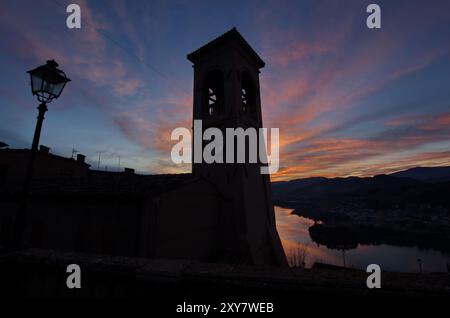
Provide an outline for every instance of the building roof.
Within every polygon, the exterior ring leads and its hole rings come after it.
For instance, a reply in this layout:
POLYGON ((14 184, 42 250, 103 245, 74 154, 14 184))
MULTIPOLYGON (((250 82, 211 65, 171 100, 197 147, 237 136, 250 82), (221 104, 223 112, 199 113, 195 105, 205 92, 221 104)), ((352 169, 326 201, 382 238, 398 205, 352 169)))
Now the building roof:
POLYGON ((234 26, 233 28, 220 36, 201 47, 191 53, 187 55, 187 59, 194 64, 205 55, 231 42, 235 42, 255 61, 258 68, 261 68, 265 66, 265 63, 259 56, 242 36, 234 26))
MULTIPOLYGON (((77 160, 73 158, 69 158, 54 154, 54 153, 42 151, 43 150, 38 150, 37 155, 39 157, 45 157, 61 161, 62 162, 72 163, 77 165, 81 165, 86 167, 90 167, 89 163, 83 162, 77 161, 77 160)), ((13 154, 24 155, 29 156, 31 150, 27 148, 20 149, 6 148, 4 149, 0 149, 0 156, 4 156, 9 154, 13 154)))
MULTIPOLYGON (((42 175, 32 178, 31 195, 51 195, 76 196, 80 195, 87 196, 107 195, 131 196, 137 197, 157 195, 177 188, 187 183, 193 182, 198 180, 198 178, 189 173, 181 174, 171 174, 145 175, 135 174, 132 170, 119 172, 91 170, 89 168, 89 164, 43 151, 38 151, 38 156, 69 163, 75 165, 79 165, 86 169, 86 174, 81 177, 65 176, 60 176, 56 177, 52 176, 44 177, 42 175)), ((0 149, 0 160, 9 157, 12 161, 18 156, 29 156, 30 149, 0 149)), ((17 184, 5 183, 0 185, 0 195, 16 195, 22 191, 22 183, 17 184)), ((53 165, 48 168, 53 169, 53 165)))
MULTIPOLYGON (((98 173, 90 171, 88 177, 83 179, 63 178, 56 180, 43 180, 45 179, 33 180, 31 188, 31 195, 55 197, 54 195, 75 197, 82 196, 91 196, 147 197, 152 197, 177 188, 186 184, 200 180, 191 174, 173 174, 151 175, 144 175, 121 173, 98 173)), ((16 195, 20 189, 0 187, 0 195, 16 195)))

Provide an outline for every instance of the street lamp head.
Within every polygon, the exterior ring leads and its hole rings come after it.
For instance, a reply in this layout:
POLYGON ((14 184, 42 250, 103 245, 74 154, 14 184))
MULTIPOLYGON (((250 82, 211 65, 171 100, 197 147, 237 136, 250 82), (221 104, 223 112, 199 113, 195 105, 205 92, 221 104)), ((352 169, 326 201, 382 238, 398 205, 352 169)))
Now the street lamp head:
POLYGON ((63 71, 57 68, 58 64, 53 60, 47 60, 46 64, 40 66, 34 69, 26 72, 30 74, 32 90, 33 95, 37 95, 39 101, 47 103, 60 96, 61 93, 67 82, 71 81, 70 80, 63 71))

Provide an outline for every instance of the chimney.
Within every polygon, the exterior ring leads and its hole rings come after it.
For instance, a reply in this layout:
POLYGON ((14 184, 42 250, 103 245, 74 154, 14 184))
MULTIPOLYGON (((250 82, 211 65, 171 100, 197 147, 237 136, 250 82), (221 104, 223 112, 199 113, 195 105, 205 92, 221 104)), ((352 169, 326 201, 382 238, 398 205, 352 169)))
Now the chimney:
POLYGON ((51 153, 50 152, 50 148, 44 145, 40 145, 40 152, 47 154, 51 153))
POLYGON ((76 159, 77 162, 80 163, 84 164, 85 162, 85 160, 86 156, 82 154, 77 154, 76 159))
POLYGON ((131 168, 124 168, 124 173, 129 174, 134 174, 135 172, 135 170, 131 168))

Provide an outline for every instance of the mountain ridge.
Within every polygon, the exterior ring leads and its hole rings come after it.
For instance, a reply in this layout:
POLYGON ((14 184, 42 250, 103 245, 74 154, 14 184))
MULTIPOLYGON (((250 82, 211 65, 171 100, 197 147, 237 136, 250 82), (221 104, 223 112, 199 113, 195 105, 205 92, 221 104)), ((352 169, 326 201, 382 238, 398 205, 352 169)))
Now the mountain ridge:
POLYGON ((405 178, 428 182, 437 182, 450 181, 450 166, 430 167, 423 167, 419 166, 417 167, 410 168, 387 174, 380 174, 369 177, 347 176, 349 177, 333 177, 331 178, 319 176, 313 177, 299 178, 286 181, 277 181, 271 182, 280 184, 285 183, 296 183, 303 182, 309 184, 309 185, 319 183, 317 182, 328 180, 340 180, 363 179, 367 179, 385 176, 390 176, 400 178, 405 178))

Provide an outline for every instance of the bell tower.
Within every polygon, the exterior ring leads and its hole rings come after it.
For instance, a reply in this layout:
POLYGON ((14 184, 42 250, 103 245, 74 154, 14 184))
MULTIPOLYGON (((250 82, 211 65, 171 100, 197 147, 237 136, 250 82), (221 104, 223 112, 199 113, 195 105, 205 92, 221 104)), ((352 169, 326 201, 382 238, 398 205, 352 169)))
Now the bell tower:
MULTIPOLYGON (((193 63, 194 73, 194 83, 193 120, 202 120, 202 130, 212 127, 222 131, 224 148, 223 163, 193 163, 193 174, 204 177, 216 185, 227 203, 220 207, 219 228, 220 245, 219 249, 222 256, 234 262, 265 265, 287 265, 286 258, 276 229, 274 209, 271 192, 269 175, 260 173, 261 161, 250 163, 247 159, 244 163, 226 162, 226 128, 258 129, 263 127, 262 122, 259 76, 260 69, 266 66, 264 62, 234 27, 224 34, 186 56, 193 63)), ((248 152, 252 142, 249 137, 245 143, 246 159, 249 158, 248 152)), ((201 146, 202 152, 208 141, 201 144, 194 144, 193 154, 201 146)))

